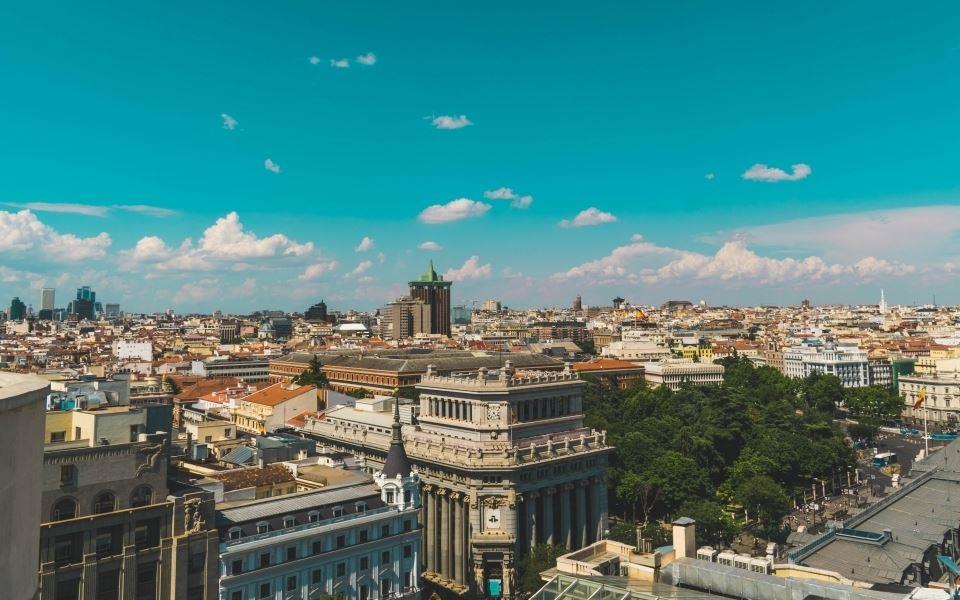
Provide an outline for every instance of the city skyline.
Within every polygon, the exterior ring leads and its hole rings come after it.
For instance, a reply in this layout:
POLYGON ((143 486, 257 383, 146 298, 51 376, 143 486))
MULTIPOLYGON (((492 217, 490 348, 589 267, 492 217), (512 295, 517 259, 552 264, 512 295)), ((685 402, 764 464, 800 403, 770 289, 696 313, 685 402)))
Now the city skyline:
POLYGON ((262 308, 303 310, 323 297, 334 309, 374 309, 398 297, 431 258, 452 286, 453 305, 496 297, 511 307, 568 306, 577 293, 591 306, 620 295, 637 304, 658 304, 672 297, 721 304, 875 303, 882 287, 890 304, 959 302, 960 212, 950 141, 960 133, 955 102, 960 85, 946 76, 960 59, 951 25, 958 7, 939 2, 911 10, 910 28, 882 4, 830 6, 677 6, 555 5, 550 12, 495 3, 480 9, 434 5, 403 7, 275 6, 240 4, 190 6, 190 19, 162 8, 147 21, 133 7, 62 5, 54 12, 19 4, 0 27, 0 48, 13 58, 8 79, 21 83, 0 99, 6 114, 0 198, 0 297, 38 306, 42 286, 72 290, 87 285, 130 311, 247 312, 262 308))

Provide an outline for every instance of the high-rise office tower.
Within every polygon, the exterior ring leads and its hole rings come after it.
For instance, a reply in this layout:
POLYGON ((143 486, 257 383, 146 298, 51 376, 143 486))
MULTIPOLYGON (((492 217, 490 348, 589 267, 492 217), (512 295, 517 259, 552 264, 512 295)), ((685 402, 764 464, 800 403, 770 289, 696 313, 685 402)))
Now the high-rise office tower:
POLYGON ((442 276, 438 275, 434 268, 431 260, 426 271, 417 281, 410 281, 410 296, 414 299, 422 301, 430 306, 430 332, 443 335, 449 337, 451 330, 451 308, 450 294, 452 282, 444 281, 442 276))
POLYGON ((40 310, 50 310, 52 311, 55 306, 55 289, 45 287, 41 289, 40 300, 40 310))
POLYGON ((86 319, 93 320, 94 316, 96 300, 96 293, 87 285, 77 289, 76 299, 71 302, 68 308, 68 313, 76 315, 78 319, 86 319))
POLYGON ((573 311, 578 312, 582 311, 582 299, 580 294, 577 294, 574 300, 573 305, 573 311))
POLYGON ((26 305, 18 297, 14 297, 11 302, 9 312, 9 319, 16 321, 23 320, 26 316, 26 305))

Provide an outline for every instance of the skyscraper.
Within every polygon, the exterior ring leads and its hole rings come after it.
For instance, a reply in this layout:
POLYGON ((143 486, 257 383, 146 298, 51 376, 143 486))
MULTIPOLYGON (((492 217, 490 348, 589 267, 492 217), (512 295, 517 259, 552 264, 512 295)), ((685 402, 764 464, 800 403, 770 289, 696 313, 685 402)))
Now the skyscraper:
POLYGON ((327 322, 328 317, 326 304, 322 299, 321 301, 309 307, 305 313, 305 319, 310 322, 327 322))
POLYGON ((574 300, 572 308, 573 308, 573 311, 578 312, 582 311, 582 299, 580 294, 577 294, 574 300))
POLYGON ((11 302, 9 312, 9 319, 16 321, 23 320, 26 316, 26 305, 18 297, 14 297, 11 302))
POLYGON ((50 310, 52 311, 55 306, 55 289, 45 287, 41 289, 40 306, 40 310, 50 310))
POLYGON ((451 330, 451 305, 450 294, 452 282, 444 281, 442 276, 438 275, 435 271, 431 260, 426 271, 418 280, 409 282, 410 296, 414 299, 420 300, 429 305, 430 309, 430 333, 439 334, 449 337, 451 330))
POLYGON ((77 289, 76 299, 71 302, 68 308, 68 313, 76 315, 78 319, 85 319, 94 320, 94 306, 96 302, 96 293, 87 285, 77 289))

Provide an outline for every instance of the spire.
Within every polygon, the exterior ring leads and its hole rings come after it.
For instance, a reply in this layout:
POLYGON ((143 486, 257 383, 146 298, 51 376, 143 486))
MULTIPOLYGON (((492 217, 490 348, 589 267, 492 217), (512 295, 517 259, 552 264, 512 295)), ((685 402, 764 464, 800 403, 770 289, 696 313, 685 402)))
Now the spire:
POLYGON ((390 445, 382 473, 386 478, 407 477, 411 471, 411 466, 404 447, 401 432, 401 425, 399 411, 399 398, 395 396, 394 401, 394 411, 392 429, 392 436, 390 445))

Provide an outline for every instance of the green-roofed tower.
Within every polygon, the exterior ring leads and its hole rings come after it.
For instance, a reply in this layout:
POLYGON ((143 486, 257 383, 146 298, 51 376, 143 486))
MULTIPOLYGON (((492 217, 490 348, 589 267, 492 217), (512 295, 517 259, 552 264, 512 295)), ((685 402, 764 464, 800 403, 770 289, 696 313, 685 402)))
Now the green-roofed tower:
POLYGON ((452 282, 444 280, 442 276, 437 273, 431 259, 426 270, 416 281, 409 282, 411 297, 422 301, 430 306, 430 333, 440 334, 449 337, 451 319, 450 314, 450 293, 452 282))

